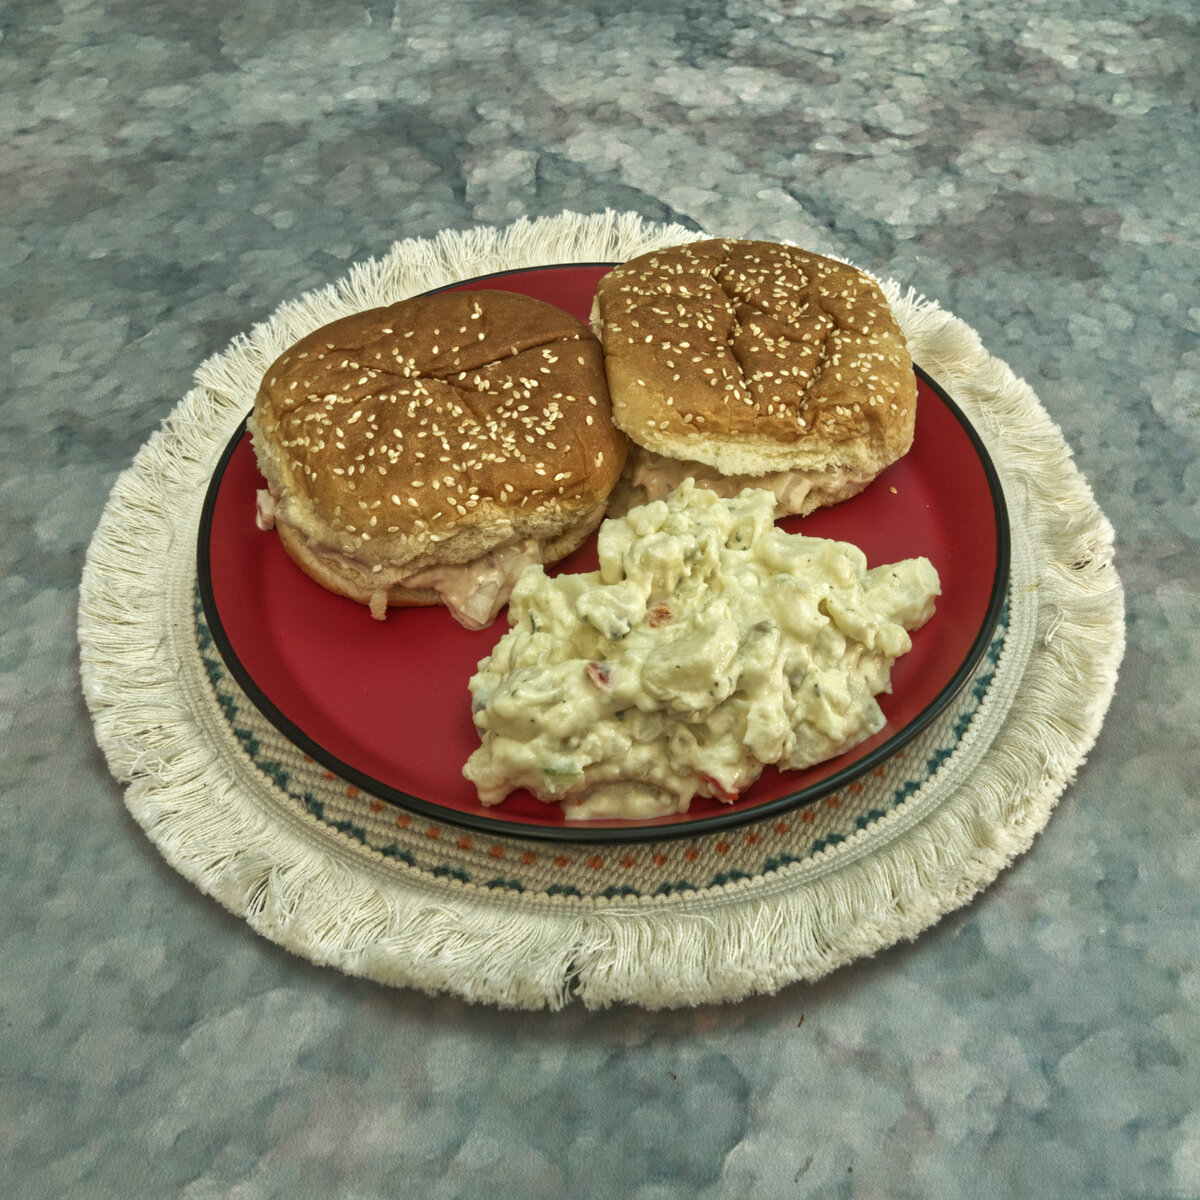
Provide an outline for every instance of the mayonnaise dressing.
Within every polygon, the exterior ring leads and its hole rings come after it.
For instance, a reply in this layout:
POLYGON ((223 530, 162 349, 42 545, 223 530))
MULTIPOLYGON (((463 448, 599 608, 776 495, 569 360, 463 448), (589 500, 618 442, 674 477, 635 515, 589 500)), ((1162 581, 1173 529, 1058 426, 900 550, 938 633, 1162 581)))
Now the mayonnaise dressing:
POLYGON ((485 805, 496 805, 515 789, 526 788, 544 802, 562 802, 567 818, 644 818, 687 809, 696 794, 731 802, 758 777, 766 763, 797 770, 842 753, 882 728, 886 721, 875 696, 890 689, 891 664, 912 647, 908 632, 928 620, 940 589, 936 571, 924 557, 868 569, 864 553, 850 544, 789 534, 773 525, 774 493, 748 489, 730 499, 699 488, 689 478, 668 496, 600 526, 598 572, 549 577, 539 565, 523 571, 508 604, 510 628, 469 683, 481 744, 463 768, 485 805))

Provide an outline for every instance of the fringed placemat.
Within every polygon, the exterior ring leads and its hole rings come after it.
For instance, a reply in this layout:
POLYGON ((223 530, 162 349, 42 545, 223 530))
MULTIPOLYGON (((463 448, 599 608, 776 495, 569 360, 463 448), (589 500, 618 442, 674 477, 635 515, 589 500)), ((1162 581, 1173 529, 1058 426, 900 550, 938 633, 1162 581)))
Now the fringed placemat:
POLYGON ((1112 562, 1113 535, 1057 430, 1028 386, 985 352, 971 328, 913 292, 884 284, 917 361, 950 392, 979 432, 1003 482, 1013 530, 1009 602, 972 680, 928 729, 865 779, 794 812, 716 834, 618 846, 506 838, 409 813, 362 792, 305 756, 259 713, 224 667, 196 597, 196 537, 206 486, 223 448, 248 409, 263 369, 296 338, 341 315, 490 272, 555 263, 613 261, 701 235, 623 214, 560 217, 397 243, 385 258, 358 266, 345 281, 289 304, 200 369, 196 385, 117 482, 89 550, 82 582, 79 621, 83 685, 99 741, 131 811, 163 856, 187 878, 282 947, 354 975, 513 1007, 559 1007, 575 998, 592 1007, 617 1002, 663 1007, 732 1000, 809 979, 918 933, 969 900, 1032 842, 1093 744, 1110 701, 1124 645, 1123 593, 1112 562))

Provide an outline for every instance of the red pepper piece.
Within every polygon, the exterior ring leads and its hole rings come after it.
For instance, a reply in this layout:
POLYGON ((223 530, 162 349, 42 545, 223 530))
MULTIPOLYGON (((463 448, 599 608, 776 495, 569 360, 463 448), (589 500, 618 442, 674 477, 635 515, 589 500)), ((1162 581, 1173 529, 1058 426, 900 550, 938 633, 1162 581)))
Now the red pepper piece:
POLYGON ((658 628, 672 621, 675 615, 667 603, 659 603, 650 607, 647 612, 647 618, 649 625, 653 628, 658 628))
POLYGON ((585 673, 588 679, 601 691, 608 691, 611 685, 612 672, 611 667, 607 664, 594 661, 589 661, 585 667, 585 673))
POLYGON ((710 775, 706 774, 699 774, 700 781, 710 787, 715 796, 724 803, 734 803, 739 797, 738 790, 728 788, 710 775))

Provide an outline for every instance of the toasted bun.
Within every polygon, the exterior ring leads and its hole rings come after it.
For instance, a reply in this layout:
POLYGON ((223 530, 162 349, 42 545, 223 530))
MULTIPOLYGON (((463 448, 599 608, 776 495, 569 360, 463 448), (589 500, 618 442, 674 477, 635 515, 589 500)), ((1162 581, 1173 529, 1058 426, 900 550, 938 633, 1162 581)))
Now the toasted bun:
POLYGON ((848 472, 871 477, 909 450, 914 428, 916 389, 909 349, 876 281, 849 265, 785 244, 711 239, 645 254, 614 269, 599 282, 597 309, 615 422, 634 442, 666 458, 695 461, 726 475, 757 475, 790 470, 848 472))
POLYGON ((554 562, 582 542, 603 516, 605 501, 623 466, 627 442, 612 424, 601 347, 587 326, 553 306, 520 294, 485 290, 442 292, 355 314, 318 329, 289 348, 265 373, 249 423, 259 466, 268 484, 272 519, 290 556, 321 585, 378 609, 386 605, 439 604, 439 592, 403 582, 433 569, 513 554, 520 547, 526 561, 554 562))

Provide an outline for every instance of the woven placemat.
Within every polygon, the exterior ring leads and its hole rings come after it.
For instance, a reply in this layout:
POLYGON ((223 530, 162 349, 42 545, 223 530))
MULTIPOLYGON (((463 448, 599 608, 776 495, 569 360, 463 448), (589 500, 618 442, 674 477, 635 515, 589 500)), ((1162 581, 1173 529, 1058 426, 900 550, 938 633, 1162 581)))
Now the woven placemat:
POLYGON ((486 272, 562 262, 615 261, 698 234, 608 213, 557 218, 398 243, 385 258, 359 266, 343 283, 296 300, 200 369, 196 386, 118 480, 90 548, 82 582, 79 626, 84 690, 102 747, 132 812, 159 850, 183 875, 277 943, 312 960, 385 982, 521 1008, 628 1001, 651 1007, 729 1000, 809 978, 918 933, 977 893, 1031 843, 1093 743, 1111 697, 1124 644, 1123 595, 1112 562, 1112 532, 1033 392, 984 351, 973 331, 931 302, 884 284, 918 362, 952 394, 982 436, 1004 485, 1013 533, 1009 601, 975 676, 931 726, 867 778, 788 815, 705 836, 611 847, 493 836, 406 812, 362 792, 305 756, 262 716, 227 671, 205 623, 196 590, 195 540, 206 484, 227 440, 249 407, 262 370, 289 342, 337 316, 486 272))

